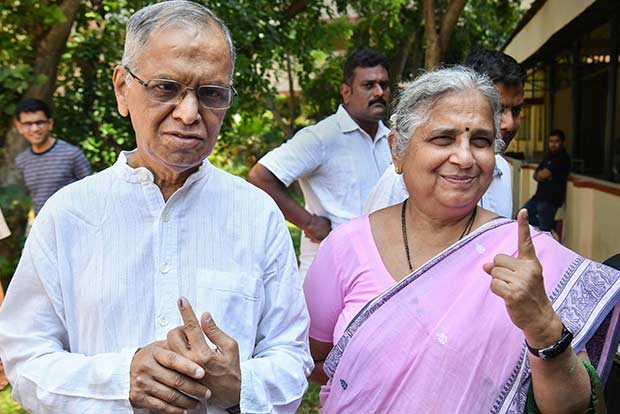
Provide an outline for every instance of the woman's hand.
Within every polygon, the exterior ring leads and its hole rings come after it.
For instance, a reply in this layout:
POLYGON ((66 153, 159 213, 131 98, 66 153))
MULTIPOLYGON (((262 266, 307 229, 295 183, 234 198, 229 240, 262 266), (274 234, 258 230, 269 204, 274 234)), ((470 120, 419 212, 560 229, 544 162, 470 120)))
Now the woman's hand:
POLYGON ((553 309, 544 287, 543 270, 535 251, 527 218, 527 210, 523 209, 517 214, 518 228, 518 254, 516 258, 505 254, 496 255, 493 263, 487 263, 483 265, 484 270, 492 276, 491 291, 503 299, 512 322, 524 332, 528 344, 535 348, 545 348, 556 342, 561 337, 562 329, 562 322, 553 309))

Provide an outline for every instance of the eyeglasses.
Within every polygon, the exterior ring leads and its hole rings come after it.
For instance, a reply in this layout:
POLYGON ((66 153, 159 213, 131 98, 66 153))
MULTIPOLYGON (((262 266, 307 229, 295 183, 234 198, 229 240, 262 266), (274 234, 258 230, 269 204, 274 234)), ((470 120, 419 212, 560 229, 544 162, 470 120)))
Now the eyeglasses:
POLYGON ((167 79, 152 79, 145 81, 136 76, 126 65, 124 69, 137 81, 146 88, 146 92, 150 99, 156 102, 174 105, 179 104, 184 98, 188 91, 194 91, 201 106, 210 109, 226 109, 230 107, 232 102, 233 96, 237 94, 236 90, 232 86, 206 85, 201 85, 195 88, 186 85, 176 81, 167 79))
POLYGON ((34 126, 39 127, 41 127, 49 123, 49 120, 37 120, 39 121, 27 122, 20 122, 20 124, 26 128, 30 128, 34 126))

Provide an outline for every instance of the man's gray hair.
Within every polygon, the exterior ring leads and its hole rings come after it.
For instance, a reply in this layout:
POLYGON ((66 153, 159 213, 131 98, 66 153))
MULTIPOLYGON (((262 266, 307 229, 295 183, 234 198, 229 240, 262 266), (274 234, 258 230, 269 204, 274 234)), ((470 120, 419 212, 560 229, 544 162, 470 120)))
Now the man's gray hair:
POLYGON ((441 98, 452 93, 470 91, 478 91, 486 98, 492 110, 495 133, 495 153, 503 151, 505 145, 500 133, 501 107, 499 94, 489 77, 461 65, 452 67, 436 69, 422 74, 409 85, 401 94, 396 105, 394 113, 391 117, 391 126, 396 138, 392 151, 396 157, 402 157, 407 149, 409 140, 414 134, 417 128, 428 121, 428 114, 435 103, 441 98))
POLYGON ((231 80, 234 74, 235 58, 235 52, 230 31, 221 19, 207 7, 188 0, 173 0, 154 4, 144 7, 133 14, 127 23, 124 50, 122 61, 122 65, 132 68, 137 58, 146 48, 151 33, 156 29, 161 29, 170 27, 179 28, 189 27, 202 29, 215 23, 225 36, 229 47, 231 62, 231 80))

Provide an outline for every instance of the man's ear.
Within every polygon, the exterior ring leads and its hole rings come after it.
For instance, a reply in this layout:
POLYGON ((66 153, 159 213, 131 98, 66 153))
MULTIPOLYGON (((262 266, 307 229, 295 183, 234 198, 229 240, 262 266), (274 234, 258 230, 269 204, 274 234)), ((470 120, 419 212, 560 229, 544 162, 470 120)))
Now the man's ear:
POLYGON ((128 74, 126 70, 120 66, 116 66, 113 73, 113 82, 115 95, 117 102, 117 109, 121 116, 125 117, 129 115, 129 111, 126 96, 128 87, 127 80, 128 74))
POLYGON ((16 116, 14 119, 14 124, 19 133, 23 136, 25 136, 25 130, 22 125, 17 118, 16 116))
POLYGON ((341 83, 340 88, 340 93, 343 99, 344 104, 347 105, 350 103, 351 97, 351 88, 348 84, 344 83, 341 83))
POLYGON ((53 130, 54 122, 53 118, 49 118, 48 123, 49 121, 49 127, 50 131, 53 130))

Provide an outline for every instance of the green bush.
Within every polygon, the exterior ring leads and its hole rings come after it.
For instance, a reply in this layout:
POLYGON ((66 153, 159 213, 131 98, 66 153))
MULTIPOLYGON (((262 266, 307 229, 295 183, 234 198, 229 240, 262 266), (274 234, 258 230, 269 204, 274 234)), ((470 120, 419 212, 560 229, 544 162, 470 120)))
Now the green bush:
POLYGON ((21 255, 25 240, 25 233, 28 217, 28 213, 31 207, 30 199, 22 186, 16 186, 0 187, 0 205, 3 215, 12 234, 7 238, 0 241, 0 280, 5 291, 14 272, 21 255))

